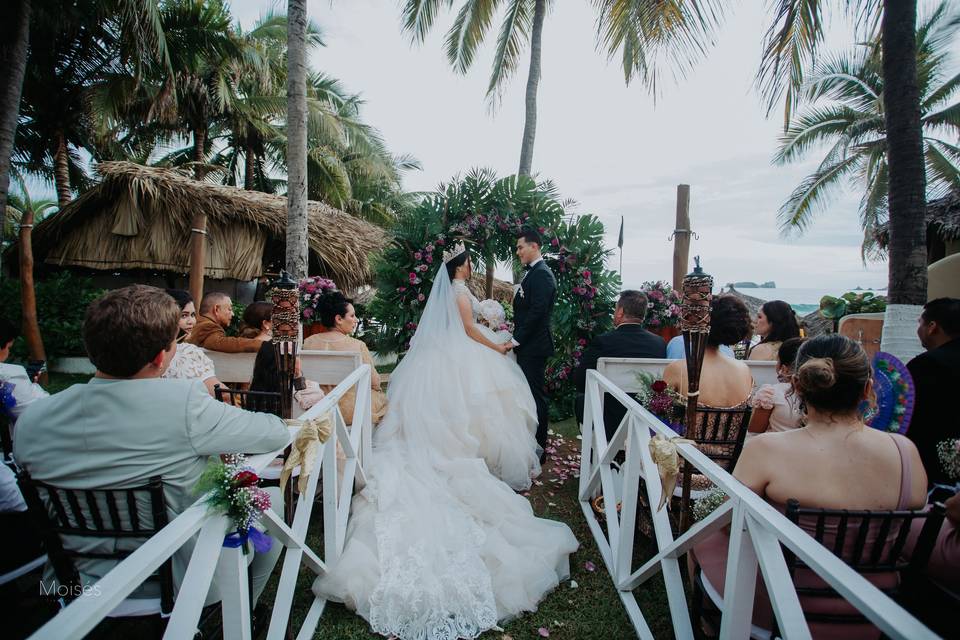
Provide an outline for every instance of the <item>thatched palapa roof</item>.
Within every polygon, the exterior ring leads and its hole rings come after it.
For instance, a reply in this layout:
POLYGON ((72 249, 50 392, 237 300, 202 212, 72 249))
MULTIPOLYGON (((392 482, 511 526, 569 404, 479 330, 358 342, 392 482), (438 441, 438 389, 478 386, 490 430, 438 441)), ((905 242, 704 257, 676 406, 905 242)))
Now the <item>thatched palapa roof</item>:
MULTIPOLYGON (((96 167, 103 180, 33 230, 33 241, 36 258, 48 264, 106 270, 142 269, 189 272, 191 224, 194 214, 202 210, 207 216, 206 277, 249 280, 263 274, 265 249, 283 244, 286 231, 286 197, 198 181, 174 169, 153 168, 126 162, 103 162, 96 167)), ((308 202, 308 231, 312 262, 318 263, 322 272, 343 288, 358 287, 373 280, 368 257, 386 244, 388 238, 381 229, 324 203, 308 202)))
MULTIPOLYGON (((925 220, 929 245, 930 237, 937 237, 943 242, 951 241, 960 239, 960 191, 954 189, 947 196, 927 203, 925 220)), ((889 242, 889 225, 885 223, 877 228, 877 240, 881 247, 886 249, 889 242)))

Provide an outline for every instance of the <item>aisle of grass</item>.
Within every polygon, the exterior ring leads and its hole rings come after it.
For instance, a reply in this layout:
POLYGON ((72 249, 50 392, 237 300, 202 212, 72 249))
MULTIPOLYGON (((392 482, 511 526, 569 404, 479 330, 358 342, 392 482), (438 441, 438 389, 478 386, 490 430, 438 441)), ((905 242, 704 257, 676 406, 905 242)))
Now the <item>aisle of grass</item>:
MULTIPOLYGON (((502 631, 492 630, 480 636, 484 640, 540 640, 546 632, 549 638, 612 640, 636 637, 590 533, 577 499, 579 444, 577 427, 572 419, 553 426, 550 458, 539 481, 528 494, 537 516, 558 520, 568 524, 581 544, 580 550, 571 557, 571 576, 541 602, 537 611, 520 617, 505 625, 502 631)), ((373 640, 381 637, 371 632, 366 622, 341 605, 328 604, 314 637, 350 640, 373 640)), ((655 579, 635 593, 649 624, 657 638, 671 638, 672 634, 662 579, 655 579)), ((294 628, 298 629, 312 599, 308 572, 301 570, 300 583, 293 611, 294 628)), ((310 538, 311 547, 322 548, 320 509, 315 509, 310 538)))

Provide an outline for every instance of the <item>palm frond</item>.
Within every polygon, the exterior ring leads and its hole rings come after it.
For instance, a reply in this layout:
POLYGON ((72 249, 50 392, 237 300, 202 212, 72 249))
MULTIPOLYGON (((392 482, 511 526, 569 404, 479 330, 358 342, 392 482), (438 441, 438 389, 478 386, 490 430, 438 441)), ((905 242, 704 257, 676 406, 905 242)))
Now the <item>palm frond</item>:
POLYGON ((858 156, 850 156, 834 164, 820 169, 803 180, 799 186, 793 191, 787 201, 782 205, 778 215, 780 225, 782 233, 788 233, 795 230, 804 231, 812 221, 814 210, 828 200, 832 192, 846 176, 856 169, 858 163, 864 161, 858 156))
POLYGON ((454 0, 407 0, 402 9, 402 26, 403 30, 410 33, 412 38, 416 42, 423 42, 432 27, 439 9, 445 4, 448 8, 452 6, 454 0))
POLYGON ((533 17, 532 7, 529 2, 521 0, 513 0, 509 6, 499 31, 492 67, 491 75, 487 89, 487 96, 488 104, 491 110, 497 107, 507 81, 513 76, 519 66, 521 55, 530 37, 533 17))

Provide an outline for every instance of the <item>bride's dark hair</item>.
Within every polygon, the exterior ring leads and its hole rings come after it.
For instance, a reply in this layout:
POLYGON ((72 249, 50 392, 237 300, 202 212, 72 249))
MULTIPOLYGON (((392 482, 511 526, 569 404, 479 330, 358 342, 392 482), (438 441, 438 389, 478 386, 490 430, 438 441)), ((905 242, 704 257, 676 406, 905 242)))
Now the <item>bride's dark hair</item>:
POLYGON ((456 269, 466 263, 469 258, 469 251, 465 249, 465 251, 452 259, 446 263, 446 267, 449 278, 452 282, 455 277, 456 269))

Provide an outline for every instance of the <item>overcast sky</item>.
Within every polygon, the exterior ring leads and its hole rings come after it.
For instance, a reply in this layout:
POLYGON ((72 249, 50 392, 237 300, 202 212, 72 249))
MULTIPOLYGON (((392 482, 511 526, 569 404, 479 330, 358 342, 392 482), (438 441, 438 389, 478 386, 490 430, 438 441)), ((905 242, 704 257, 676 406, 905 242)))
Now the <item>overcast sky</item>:
MULTIPOLYGON (((624 286, 635 286, 644 280, 671 278, 672 244, 667 240, 673 230, 677 183, 691 184, 691 224, 700 237, 692 243, 691 256, 698 254, 718 284, 740 280, 775 280, 780 287, 885 287, 886 263, 862 265, 856 193, 840 194, 803 238, 781 238, 776 221, 777 210, 793 188, 822 159, 813 153, 805 163, 776 168, 770 162, 783 121, 779 111, 766 119, 753 84, 768 18, 761 1, 736 2, 709 56, 683 81, 665 84, 657 103, 638 82, 626 88, 620 66, 595 50, 595 10, 588 0, 556 1, 545 23, 534 171, 556 183, 564 197, 579 201, 579 212, 597 214, 606 226, 608 246, 615 247, 621 214, 625 219, 624 286)), ((501 108, 491 115, 484 100, 496 31, 467 76, 456 75, 446 63, 442 36, 453 20, 452 12, 442 13, 428 42, 415 46, 400 30, 400 0, 309 0, 309 16, 324 29, 327 46, 312 54, 311 65, 340 79, 348 89, 365 97, 364 118, 380 130, 393 153, 410 153, 421 161, 424 170, 407 175, 405 188, 426 191, 472 167, 491 167, 501 175, 513 174, 518 167, 527 59, 505 94, 501 108)), ((234 0, 232 11, 247 28, 274 2, 270 0, 234 0)), ((838 49, 853 43, 853 33, 842 26, 831 31, 827 44, 838 49)))

